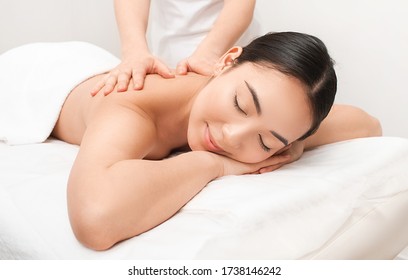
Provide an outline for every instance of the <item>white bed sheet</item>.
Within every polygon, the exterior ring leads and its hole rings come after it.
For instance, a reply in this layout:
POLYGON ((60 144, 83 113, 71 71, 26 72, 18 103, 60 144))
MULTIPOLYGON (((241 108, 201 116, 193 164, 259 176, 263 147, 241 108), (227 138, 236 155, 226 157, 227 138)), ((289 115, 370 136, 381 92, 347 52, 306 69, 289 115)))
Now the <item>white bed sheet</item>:
POLYGON ((378 137, 358 139, 327 145, 304 153, 301 159, 274 172, 260 175, 228 176, 212 182, 172 218, 148 232, 120 243, 108 251, 98 252, 87 249, 77 242, 70 228, 66 206, 66 180, 79 147, 51 139, 42 144, 10 146, 0 142, 0 259, 301 259, 320 258, 353 259, 357 258, 378 259, 394 258, 408 243, 408 139, 392 137, 378 137))

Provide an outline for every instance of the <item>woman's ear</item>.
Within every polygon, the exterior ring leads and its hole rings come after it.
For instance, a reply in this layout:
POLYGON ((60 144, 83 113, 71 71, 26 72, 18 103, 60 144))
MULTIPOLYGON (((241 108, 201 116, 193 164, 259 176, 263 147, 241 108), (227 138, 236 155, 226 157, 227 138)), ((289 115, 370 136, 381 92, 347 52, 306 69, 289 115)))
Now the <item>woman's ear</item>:
POLYGON ((239 57, 241 55, 242 51, 242 47, 236 46, 234 46, 225 53, 219 60, 215 66, 214 71, 214 75, 218 75, 224 70, 232 66, 233 66, 235 59, 239 57))

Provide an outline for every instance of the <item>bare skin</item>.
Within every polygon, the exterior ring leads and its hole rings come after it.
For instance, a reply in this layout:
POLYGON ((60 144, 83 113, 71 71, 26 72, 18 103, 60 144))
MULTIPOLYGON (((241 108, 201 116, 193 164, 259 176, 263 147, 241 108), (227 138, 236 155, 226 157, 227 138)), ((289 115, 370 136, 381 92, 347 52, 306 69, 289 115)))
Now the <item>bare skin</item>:
MULTIPOLYGON (((174 166, 183 165, 191 165, 192 158, 161 161, 162 166, 157 166, 158 161, 148 161, 148 159, 161 159, 167 156, 172 150, 186 145, 186 118, 181 114, 176 114, 181 97, 188 97, 208 81, 208 77, 189 75, 179 79, 166 80, 152 75, 147 77, 144 89, 136 94, 132 92, 122 93, 114 92, 106 97, 102 96, 90 97, 89 90, 99 77, 92 78, 84 82, 72 91, 65 103, 52 135, 64 141, 75 144, 81 144, 80 151, 72 169, 68 185, 68 204, 71 223, 76 237, 86 246, 98 250, 107 249, 117 242, 145 231, 161 223, 170 217, 198 192, 209 181, 218 176, 215 168, 204 177, 191 178, 191 188, 187 187, 187 182, 174 181, 176 187, 164 185, 166 175, 157 181, 150 179, 158 176, 154 173, 160 168, 176 175, 174 166), (142 184, 145 179, 149 179, 148 184, 142 184), (177 92, 181 88, 187 89, 182 92, 177 92), (128 181, 129 176, 135 179, 128 181), (152 84, 155 91, 150 90, 152 84), (173 98, 168 98, 169 93, 173 98)), ((199 158, 208 158, 208 155, 198 155, 199 158)), ((207 164, 194 167, 204 169, 207 164)), ((181 170, 182 173, 192 173, 188 170, 181 170)))
MULTIPOLYGON (((183 147, 187 145, 187 140, 185 136, 187 132, 187 118, 181 119, 181 117, 175 114, 179 108, 180 98, 192 98, 197 91, 208 82, 209 78, 191 73, 187 76, 168 81, 155 75, 151 75, 147 76, 145 89, 137 91, 135 90, 130 90, 125 93, 114 92, 111 96, 98 95, 94 97, 89 96, 89 90, 101 75, 95 76, 82 83, 71 92, 64 105, 57 123, 53 131, 52 135, 66 142, 79 145, 81 142, 89 122, 94 119, 96 115, 103 114, 109 119, 114 110, 122 111, 130 109, 135 117, 143 119, 155 120, 155 129, 160 132, 154 140, 154 146, 149 153, 143 157, 147 159, 161 159, 167 156, 172 150, 183 147), (118 107, 113 110, 109 107, 118 107), (154 83, 154 87, 149 86, 154 83), (180 88, 185 89, 180 92, 180 88)), ((135 131, 142 130, 135 127, 135 131)))
MULTIPOLYGON (((101 91, 105 94, 112 92, 117 84, 116 90, 121 91, 126 91, 129 85, 133 85, 133 89, 142 89, 143 87, 146 74, 158 74, 165 78, 174 78, 172 71, 158 58, 152 55, 149 49, 145 34, 149 17, 150 1, 144 0, 135 1, 123 0, 114 0, 116 18, 121 39, 122 51, 122 61, 118 66, 111 70, 109 74, 102 76, 98 79, 90 92, 94 95, 101 91)), ((256 0, 237 1, 233 0, 225 0, 222 11, 220 13, 211 30, 193 52, 179 62, 176 68, 177 74, 184 75, 188 72, 194 72, 203 75, 210 76, 213 71, 214 65, 218 60, 239 38, 245 31, 251 22, 256 0), (235 20, 239 17, 239 21, 235 20)))
POLYGON ((310 112, 305 97, 305 90, 300 82, 275 70, 267 70, 248 64, 232 69, 231 63, 239 54, 239 48, 227 53, 220 65, 220 74, 213 79, 195 74, 165 80, 157 75, 146 76, 145 86, 142 91, 114 92, 107 96, 99 95, 91 97, 88 92, 100 77, 96 76, 82 83, 71 92, 64 105, 52 135, 64 141, 80 145, 80 149, 71 172, 68 184, 68 209, 72 228, 78 240, 88 247, 98 250, 108 249, 119 241, 138 235, 160 224, 172 216, 213 179, 226 175, 236 175, 271 171, 298 158, 303 150, 324 144, 359 137, 380 135, 382 131, 377 120, 358 109, 344 106, 336 106, 325 120, 316 134, 299 144, 296 140, 310 128, 310 112), (164 159, 172 150, 189 147, 193 150, 177 156, 164 159), (250 88, 257 90, 260 108, 256 107, 250 88))

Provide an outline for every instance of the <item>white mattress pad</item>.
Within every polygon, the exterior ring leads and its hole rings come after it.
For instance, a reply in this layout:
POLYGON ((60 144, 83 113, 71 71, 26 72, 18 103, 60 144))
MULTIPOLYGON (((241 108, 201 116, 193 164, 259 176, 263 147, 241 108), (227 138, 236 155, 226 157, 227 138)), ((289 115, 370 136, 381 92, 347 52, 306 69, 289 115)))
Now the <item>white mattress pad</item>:
POLYGON ((408 139, 391 137, 375 137, 358 139, 327 145, 305 152, 301 159, 278 170, 267 174, 223 177, 210 183, 174 216, 164 223, 145 233, 115 245, 112 249, 102 252, 93 251, 82 246, 75 238, 69 224, 66 203, 66 182, 79 147, 51 139, 39 144, 11 146, 0 142, 0 259, 300 259, 304 258, 369 259, 393 259, 408 243, 408 139))

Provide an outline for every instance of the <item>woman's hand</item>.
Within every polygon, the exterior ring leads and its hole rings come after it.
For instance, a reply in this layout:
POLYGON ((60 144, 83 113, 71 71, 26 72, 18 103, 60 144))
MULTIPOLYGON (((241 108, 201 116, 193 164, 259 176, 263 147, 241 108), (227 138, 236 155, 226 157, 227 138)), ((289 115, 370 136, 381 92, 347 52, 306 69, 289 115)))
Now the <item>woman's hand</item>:
POLYGON ((288 164, 297 160, 300 158, 304 151, 305 143, 302 141, 295 141, 281 150, 274 154, 271 158, 273 158, 277 157, 281 160, 276 164, 264 167, 259 170, 259 173, 264 173, 272 171, 277 169, 283 166, 284 165, 288 164))
POLYGON ((299 159, 303 153, 304 149, 304 141, 296 141, 282 149, 270 157, 263 161, 259 163, 255 163, 251 164, 247 163, 243 163, 224 156, 216 155, 221 162, 222 167, 220 172, 220 176, 232 175, 253 174, 260 174, 273 171, 285 165, 295 161, 299 159))
POLYGON ((113 91, 117 84, 117 91, 122 92, 127 90, 131 79, 133 79, 133 89, 138 90, 142 89, 144 85, 144 80, 147 74, 158 74, 165 78, 172 78, 175 76, 166 65, 157 58, 149 53, 142 55, 134 56, 125 58, 118 66, 113 69, 101 79, 97 83, 90 93, 93 96, 102 91, 104 95, 107 95, 113 91))

